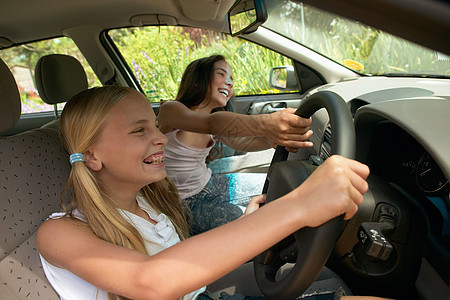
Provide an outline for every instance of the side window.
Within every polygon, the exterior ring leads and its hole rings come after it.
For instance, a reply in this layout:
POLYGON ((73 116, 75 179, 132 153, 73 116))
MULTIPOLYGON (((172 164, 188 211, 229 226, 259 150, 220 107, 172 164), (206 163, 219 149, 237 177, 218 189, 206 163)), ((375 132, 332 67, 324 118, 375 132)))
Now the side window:
MULTIPOLYGON (((89 82, 89 86, 100 85, 99 81, 83 56, 73 41, 67 37, 58 38, 31 43, 17 46, 6 49, 0 51, 0 55, 2 59, 10 69, 14 76, 19 88, 22 105, 22 114, 36 113, 50 111, 54 110, 53 106, 45 103, 41 99, 36 88, 34 74, 36 64, 40 57, 50 54, 64 54, 73 56, 83 65, 89 82)), ((65 104, 58 104, 58 109, 61 110, 65 104)))
POLYGON ((151 102, 157 102, 171 100, 175 98, 183 71, 192 60, 214 54, 223 54, 233 69, 234 87, 236 96, 250 95, 275 94, 283 92, 269 86, 269 75, 271 68, 282 66, 293 67, 290 59, 268 49, 238 38, 234 38, 228 35, 207 30, 184 27, 143 27, 112 30, 108 33, 130 67, 151 102))

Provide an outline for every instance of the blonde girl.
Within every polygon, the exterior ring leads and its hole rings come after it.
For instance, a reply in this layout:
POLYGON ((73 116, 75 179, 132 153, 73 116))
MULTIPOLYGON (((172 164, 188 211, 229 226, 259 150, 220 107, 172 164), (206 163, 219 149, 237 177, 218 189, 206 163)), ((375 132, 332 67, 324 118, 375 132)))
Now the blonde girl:
POLYGON ((347 220, 355 213, 368 187, 365 180, 369 172, 367 167, 355 161, 336 156, 330 158, 310 176, 304 184, 285 196, 258 209, 252 209, 245 217, 188 239, 184 209, 171 182, 167 180, 164 165, 164 149, 167 139, 155 125, 155 116, 149 103, 143 95, 130 88, 113 86, 89 89, 75 96, 66 104, 61 119, 61 133, 73 167, 65 190, 73 193, 71 205, 63 212, 54 214, 40 226, 37 235, 37 243, 46 276, 62 299, 178 299, 194 299, 204 291, 204 287, 230 272, 288 235, 305 226, 317 226, 342 213, 347 220))

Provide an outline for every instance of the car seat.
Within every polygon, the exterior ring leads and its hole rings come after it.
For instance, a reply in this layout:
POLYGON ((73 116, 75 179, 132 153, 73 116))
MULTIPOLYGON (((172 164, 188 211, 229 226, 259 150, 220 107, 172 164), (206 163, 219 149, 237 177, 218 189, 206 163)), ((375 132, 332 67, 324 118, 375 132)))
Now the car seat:
POLYGON ((88 82, 86 74, 82 65, 77 59, 69 55, 57 54, 49 54, 41 57, 38 61, 35 68, 35 82, 40 98, 46 103, 54 106, 55 116, 55 120, 44 125, 42 127, 58 128, 58 117, 57 104, 67 102, 71 97, 88 88, 88 82))
POLYGON ((60 210, 59 203, 60 194, 68 178, 70 170, 69 157, 63 148, 55 129, 47 128, 38 128, 14 135, 1 137, 2 133, 13 127, 19 119, 21 106, 19 92, 13 76, 6 64, 0 58, 0 211, 0 283, 0 299, 59 299, 56 293, 48 282, 42 269, 35 241, 36 232, 40 224, 52 213, 60 210))

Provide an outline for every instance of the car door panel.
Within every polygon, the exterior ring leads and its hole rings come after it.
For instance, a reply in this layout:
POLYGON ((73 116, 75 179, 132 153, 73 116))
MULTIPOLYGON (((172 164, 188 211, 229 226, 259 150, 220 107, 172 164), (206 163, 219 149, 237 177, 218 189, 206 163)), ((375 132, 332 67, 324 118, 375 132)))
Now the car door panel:
POLYGON ((230 100, 232 104, 234 111, 239 113, 252 115, 259 114, 263 114, 272 113, 279 110, 289 107, 297 108, 302 98, 302 96, 297 93, 292 93, 290 94, 264 95, 241 96, 235 97, 230 100))

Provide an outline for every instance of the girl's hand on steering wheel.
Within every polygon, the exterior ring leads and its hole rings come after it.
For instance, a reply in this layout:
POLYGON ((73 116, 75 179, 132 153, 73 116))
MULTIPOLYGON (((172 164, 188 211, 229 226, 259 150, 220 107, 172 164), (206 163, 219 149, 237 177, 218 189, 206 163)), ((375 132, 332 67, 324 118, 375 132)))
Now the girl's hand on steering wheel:
POLYGON ((308 221, 304 225, 311 227, 316 227, 337 216, 344 215, 344 219, 349 219, 358 211, 358 206, 362 203, 364 194, 368 191, 368 184, 366 180, 369 174, 369 168, 365 165, 355 160, 348 159, 337 155, 333 155, 326 160, 324 164, 317 168, 306 181, 292 192, 298 194, 294 195, 293 199, 298 199, 300 208, 304 214, 308 214, 303 219, 308 221))

